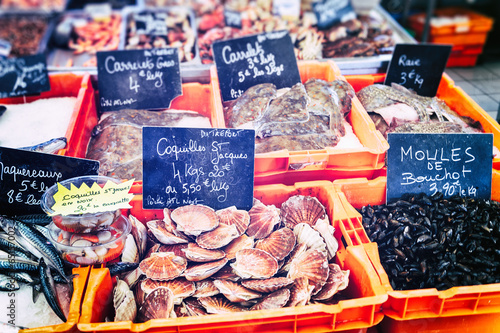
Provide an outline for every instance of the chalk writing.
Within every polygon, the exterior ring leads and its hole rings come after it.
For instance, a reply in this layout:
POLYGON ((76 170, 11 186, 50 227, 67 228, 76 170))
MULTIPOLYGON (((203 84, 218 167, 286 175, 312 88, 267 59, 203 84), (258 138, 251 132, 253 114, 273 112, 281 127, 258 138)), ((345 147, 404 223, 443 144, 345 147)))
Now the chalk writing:
POLYGON ((0 98, 38 93, 44 91, 50 90, 50 86, 45 58, 42 53, 38 55, 30 56, 18 58, 0 59, 0 98))

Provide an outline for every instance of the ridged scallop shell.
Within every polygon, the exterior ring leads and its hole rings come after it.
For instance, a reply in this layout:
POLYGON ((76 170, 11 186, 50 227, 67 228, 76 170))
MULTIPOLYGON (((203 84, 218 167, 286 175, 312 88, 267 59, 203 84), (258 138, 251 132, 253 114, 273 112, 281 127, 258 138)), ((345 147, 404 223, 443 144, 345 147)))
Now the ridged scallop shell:
POLYGON ((273 277, 275 278, 264 279, 248 280, 244 280, 240 283, 245 287, 252 290, 263 293, 271 293, 280 289, 285 288, 293 284, 294 280, 284 277, 273 277))
POLYGON ((123 300, 115 310, 115 317, 114 322, 122 321, 134 321, 136 317, 137 313, 137 307, 133 291, 129 290, 126 295, 126 296, 123 300))
POLYGON ((187 261, 185 258, 178 256, 171 252, 159 252, 155 253, 152 253, 150 257, 142 261, 139 265, 140 270, 149 278, 157 280, 170 280, 180 276, 186 269, 187 265, 187 261))
POLYGON ((187 247, 182 250, 184 253, 186 258, 191 261, 198 262, 207 262, 221 259, 226 256, 225 252, 221 250, 213 250, 205 249, 201 247, 195 243, 190 242, 187 247))
POLYGON ((182 235, 176 235, 167 229, 164 221, 158 220, 155 220, 147 222, 147 226, 149 230, 159 242, 169 245, 176 244, 188 243, 189 239, 182 235))
POLYGON ((231 241, 239 236, 236 226, 232 225, 220 224, 218 227, 211 231, 205 232, 196 237, 196 243, 201 247, 207 249, 219 249, 225 246, 231 242, 231 241))
POLYGON ((188 317, 189 316, 203 316, 208 314, 204 307, 201 304, 198 300, 193 299, 189 299, 184 301, 184 305, 186 309, 188 317))
POLYGON ((289 307, 303 306, 308 304, 311 298, 312 293, 314 289, 314 286, 310 285, 307 277, 300 277, 295 279, 294 283, 290 289, 290 297, 288 302, 286 306, 289 307))
POLYGON ((188 243, 184 243, 182 244, 174 244, 170 245, 160 244, 156 252, 171 252, 178 256, 186 258, 185 252, 182 250, 187 248, 188 247, 188 243))
POLYGON ((348 282, 349 271, 342 271, 339 265, 332 263, 329 266, 329 274, 326 283, 323 287, 320 292, 313 297, 314 300, 323 300, 325 301, 330 299, 338 292, 340 287, 343 286, 344 290, 347 286, 346 280, 348 282))
POLYGON ((295 246, 296 242, 296 238, 294 233, 290 228, 283 227, 273 232, 267 237, 263 239, 259 240, 255 243, 255 248, 263 250, 274 256, 278 261, 282 260, 292 251, 295 246))
POLYGON ((259 298, 263 295, 252 290, 248 289, 237 283, 227 280, 213 280, 214 284, 219 290, 229 301, 238 303, 248 301, 254 299, 259 298))
POLYGON ((281 218, 287 228, 293 229, 298 223, 308 223, 311 227, 315 225, 318 219, 323 219, 326 215, 324 206, 320 203, 318 199, 314 197, 299 195, 294 195, 282 204, 281 209, 281 218))
POLYGON ((298 223, 293 230, 296 237, 297 244, 301 244, 303 243, 307 244, 308 249, 316 249, 326 254, 327 254, 326 244, 323 238, 318 231, 314 230, 311 226, 305 223, 298 223))
POLYGON ((255 199, 252 207, 249 212, 250 218, 250 223, 248 227, 246 232, 248 236, 252 236, 256 239, 262 239, 268 236, 273 230, 274 226, 281 222, 280 214, 280 210, 273 205, 265 205, 260 201, 255 199))
POLYGON ((213 275, 212 274, 211 278, 216 279, 224 279, 229 280, 235 282, 241 280, 241 277, 235 273, 234 269, 229 265, 226 265, 213 275))
POLYGON ((244 210, 239 210, 234 206, 232 206, 227 208, 215 211, 219 218, 219 222, 223 224, 230 225, 235 225, 237 228, 239 236, 246 232, 250 222, 250 217, 248 212, 244 210))
POLYGON ((308 248, 307 244, 303 243, 301 244, 297 244, 288 257, 285 259, 283 264, 279 270, 279 274, 280 273, 288 272, 290 268, 291 262, 296 258, 301 255, 308 250, 308 248))
POLYGON ((184 298, 191 296, 195 293, 196 289, 194 282, 189 281, 184 278, 180 277, 173 280, 165 281, 161 281, 149 279, 150 278, 146 279, 141 282, 140 287, 144 293, 144 296, 146 296, 155 289, 159 287, 164 287, 168 288, 172 291, 174 298, 174 304, 180 304, 184 298))
POLYGON ((254 246, 254 238, 250 237, 245 234, 244 234, 232 240, 228 245, 226 245, 223 249, 226 254, 226 258, 229 260, 233 260, 236 256, 236 253, 240 250, 244 249, 253 248, 254 246))
POLYGON ((202 281, 197 281, 195 282, 196 290, 194 294, 192 296, 197 298, 202 297, 207 297, 214 296, 220 293, 219 289, 217 288, 213 282, 213 280, 204 280, 202 281))
POLYGON ((339 245, 337 240, 334 236, 335 229, 329 222, 327 215, 326 218, 322 220, 318 220, 314 228, 322 236, 324 240, 326 245, 327 255, 329 261, 334 258, 338 249, 339 245))
POLYGON ((246 311, 246 309, 231 303, 223 297, 219 296, 212 297, 200 297, 198 300, 208 313, 215 314, 228 314, 238 312, 246 311))
POLYGON ((188 235, 197 236, 204 232, 206 232, 215 229, 219 224, 219 220, 214 210, 208 206, 200 205, 188 205, 177 208, 171 212, 170 217, 177 225, 177 230, 181 231, 188 235))
POLYGON ((146 252, 147 246, 147 229, 145 225, 135 217, 133 215, 129 215, 128 219, 129 219, 131 226, 131 232, 134 238, 139 254, 140 258, 143 258, 146 252))
POLYGON ((126 297, 128 292, 130 291, 130 288, 128 284, 124 281, 118 278, 116 278, 117 283, 113 290, 113 302, 115 309, 121 304, 126 297))
POLYGON ((169 288, 163 287, 158 287, 146 296, 144 301, 139 309, 138 316, 138 320, 141 322, 145 322, 151 319, 166 319, 170 317, 174 307, 174 297, 172 292, 169 288))
POLYGON ((290 289, 284 288, 276 291, 266 296, 261 300, 250 308, 250 310, 263 310, 276 309, 284 307, 287 303, 290 297, 290 289))
POLYGON ((326 282, 328 278, 328 263, 326 254, 318 250, 310 249, 292 261, 287 277, 294 280, 300 277, 307 277, 311 285, 315 287, 313 294, 318 293, 326 282))
POLYGON ((139 263, 140 259, 140 257, 138 249, 134 238, 132 234, 129 234, 126 239, 123 251, 121 255, 121 260, 122 262, 135 263, 139 263))
POLYGON ((137 282, 138 282, 141 277, 143 273, 138 266, 137 268, 131 271, 124 274, 124 276, 122 273, 122 278, 127 284, 130 288, 133 288, 137 282))
POLYGON ((229 261, 225 258, 219 260, 201 264, 196 264, 191 266, 184 272, 184 276, 187 280, 192 281, 200 281, 207 278, 211 276, 221 269, 229 261))
POLYGON ((278 262, 273 256, 266 252, 258 249, 244 249, 236 252, 236 260, 231 265, 235 273, 244 279, 262 279, 269 278, 276 274, 278 269, 278 262))

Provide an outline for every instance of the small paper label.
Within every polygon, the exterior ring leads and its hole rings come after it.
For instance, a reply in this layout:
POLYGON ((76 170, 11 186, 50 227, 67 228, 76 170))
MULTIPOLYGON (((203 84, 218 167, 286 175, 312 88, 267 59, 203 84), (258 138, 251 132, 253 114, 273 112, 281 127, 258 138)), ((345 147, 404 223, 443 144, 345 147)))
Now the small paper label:
POLYGON ((103 187, 94 182, 91 187, 84 183, 79 188, 72 184, 69 189, 58 183, 58 190, 53 197, 56 203, 50 208, 55 212, 51 215, 69 215, 91 213, 97 213, 131 208, 129 201, 133 198, 133 194, 129 192, 134 180, 131 180, 117 184, 109 180, 103 187))

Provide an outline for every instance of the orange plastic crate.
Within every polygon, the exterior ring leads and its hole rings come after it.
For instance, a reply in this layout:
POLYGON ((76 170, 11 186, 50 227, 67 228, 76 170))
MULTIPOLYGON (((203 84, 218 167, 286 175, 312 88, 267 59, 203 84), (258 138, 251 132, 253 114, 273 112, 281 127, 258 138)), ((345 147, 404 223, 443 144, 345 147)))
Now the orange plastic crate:
POLYGON ((77 101, 72 112, 72 116, 65 136, 68 140, 66 148, 61 150, 58 154, 73 157, 84 157, 93 127, 97 124, 97 115, 95 105, 95 101, 94 90, 91 83, 89 74, 80 75, 68 73, 60 73, 56 74, 50 74, 49 78, 51 90, 43 92, 36 96, 30 96, 24 97, 22 96, 0 99, 0 104, 19 104, 32 102, 39 99, 62 97, 76 97, 77 101))
MULTIPOLYGON (((443 8, 434 10, 434 16, 441 17, 453 17, 456 15, 467 16, 470 20, 466 23, 459 23, 440 26, 430 26, 429 38, 428 42, 434 43, 460 45, 467 44, 485 44, 488 32, 491 30, 494 20, 488 17, 465 8, 443 8)), ((421 39, 423 32, 426 13, 421 13, 408 17, 408 26, 415 31, 418 39, 421 39)))
MULTIPOLYGON (((69 315, 67 317, 67 322, 61 324, 29 329, 25 329, 18 331, 21 333, 49 333, 76 332, 76 324, 78 323, 80 316, 80 309, 87 285, 87 281, 90 271, 90 267, 79 267, 72 270, 73 274, 77 274, 73 280, 73 294, 70 303, 69 315)), ((22 311, 29 311, 29 309, 22 309, 22 311)))
MULTIPOLYGON (((359 149, 342 149, 330 147, 320 150, 296 151, 290 152, 286 150, 255 155, 255 184, 268 184, 293 179, 293 182, 286 182, 287 185, 297 181, 316 179, 325 179, 314 175, 317 170, 330 172, 333 177, 347 178, 364 176, 376 169, 383 167, 385 155, 388 148, 388 143, 375 128, 375 126, 357 98, 352 100, 352 109, 347 120, 352 126, 354 132, 364 147, 359 149), (303 175, 309 171, 311 171, 311 175, 303 175), (301 170, 294 170, 297 166, 301 170)), ((298 66, 302 82, 306 81, 311 78, 316 78, 328 81, 339 79, 344 79, 340 74, 340 70, 332 60, 326 61, 299 61, 298 66)), ((212 83, 214 91, 220 91, 216 69, 213 65, 210 70, 212 83)), ((222 105, 222 99, 218 93, 217 102, 222 105)))
MULTIPOLYGON (((119 322, 102 322, 112 306, 112 290, 114 281, 106 268, 92 269, 82 308, 82 314, 77 327, 82 332, 209 332, 347 332, 366 332, 367 328, 375 326, 382 320, 381 305, 388 298, 362 246, 344 247, 340 239, 342 236, 337 226, 334 236, 340 241, 336 261, 342 268, 351 270, 349 287, 344 291, 348 298, 334 305, 319 304, 272 310, 243 312, 226 315, 214 315, 156 320, 151 320, 145 323, 119 322)), ((326 207, 330 220, 335 221, 345 215, 343 208, 330 181, 297 183, 293 186, 277 185, 256 186, 253 194, 265 204, 273 204, 278 207, 291 196, 299 194, 314 196, 326 207)), ((129 212, 144 221, 146 212, 160 218, 164 215, 161 210, 144 211, 140 206, 134 206, 129 212)))
MULTIPOLYGON (((455 85, 454 81, 445 73, 442 78, 436 96, 441 99, 453 110, 462 116, 467 116, 481 123, 485 133, 493 133, 493 145, 500 150, 500 125, 486 112, 461 88, 455 85)), ((383 83, 385 79, 385 74, 371 74, 369 75, 360 75, 346 76, 347 81, 352 85, 356 92, 365 87, 377 83, 383 83)), ((492 192, 491 196, 492 200, 500 201, 500 158, 493 158, 492 192)), ((371 179, 376 177, 371 178, 366 176, 358 176, 355 178, 364 177, 371 179)))
MULTIPOLYGON (((361 214, 356 210, 368 204, 376 205, 385 203, 385 191, 386 177, 381 177, 373 180, 359 179, 335 181, 334 186, 337 190, 344 209, 347 214, 346 218, 341 220, 339 225, 343 234, 347 235, 345 239, 348 246, 363 245, 370 260, 388 294, 388 300, 383 305, 383 312, 385 316, 397 321, 404 321, 404 323, 391 323, 396 327, 412 327, 416 320, 440 318, 441 324, 455 329, 468 327, 474 323, 477 319, 476 315, 491 314, 500 314, 500 283, 474 286, 462 286, 440 291, 434 288, 402 291, 395 291, 391 286, 387 275, 381 264, 377 244, 370 241, 363 227, 361 214), (363 196, 357 195, 364 192, 363 196)), ((496 331, 500 329, 497 320, 496 331)), ((416 331, 428 331, 423 328, 416 331)), ((432 333, 437 330, 427 330, 432 333)))

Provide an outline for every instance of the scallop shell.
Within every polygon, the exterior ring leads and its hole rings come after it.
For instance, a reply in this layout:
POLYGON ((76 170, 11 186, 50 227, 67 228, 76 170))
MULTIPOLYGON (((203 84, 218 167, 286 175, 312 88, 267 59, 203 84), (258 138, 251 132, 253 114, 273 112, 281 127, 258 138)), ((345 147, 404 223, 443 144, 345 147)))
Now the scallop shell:
POLYGON ((140 261, 140 257, 138 249, 134 238, 132 234, 129 234, 126 239, 123 251, 121 255, 121 262, 137 263, 140 261))
POLYGON ((236 252, 236 260, 231 265, 235 273, 244 279, 264 279, 272 277, 278 271, 278 262, 273 256, 266 252, 258 249, 244 249, 236 252))
POLYGON ((318 219, 323 219, 326 215, 324 206, 320 203, 318 199, 314 197, 299 195, 294 195, 282 204, 281 209, 281 218, 285 225, 293 230, 295 226, 300 223, 305 223, 311 226, 315 225, 318 219))
POLYGON ((248 236, 252 236, 257 239, 262 239, 268 236, 272 231, 275 225, 279 224, 281 220, 280 215, 280 210, 273 205, 265 205, 258 200, 254 200, 254 206, 249 210, 250 219, 250 223, 248 227, 246 232, 248 236))
POLYGON ((174 296, 172 292, 169 288, 163 287, 158 287, 146 296, 145 299, 138 312, 138 320, 141 322, 145 322, 151 319, 166 319, 170 317, 174 306, 174 296))
POLYGON ((244 287, 238 283, 227 280, 213 280, 214 284, 219 290, 229 301, 238 303, 248 301, 254 299, 259 298, 263 295, 252 290, 248 289, 244 287))
POLYGON ((117 278, 117 283, 114 289, 113 294, 113 303, 115 310, 115 321, 132 321, 136 319, 137 309, 134 294, 130 289, 126 282, 117 278))
POLYGON ((323 238, 326 244, 327 256, 329 261, 334 258, 338 249, 339 245, 337 240, 334 236, 335 228, 330 224, 328 220, 328 215, 326 218, 318 221, 314 227, 314 229, 318 231, 323 238))
POLYGON ((194 294, 192 296, 197 298, 200 297, 205 297, 214 296, 220 293, 219 289, 217 288, 213 282, 213 280, 204 280, 202 281, 197 281, 195 282, 196 290, 194 294))
POLYGON ((207 262, 221 259, 226 256, 225 252, 221 250, 213 250, 205 249, 201 247, 195 243, 189 243, 187 247, 181 250, 184 252, 186 258, 191 261, 198 262, 207 262))
POLYGON ((116 278, 116 285, 113 290, 113 302, 115 309, 121 304, 126 297, 127 293, 130 289, 129 285, 124 281, 118 278, 116 278))
POLYGON ((189 316, 202 316, 207 315, 207 313, 205 309, 198 300, 192 299, 188 299, 190 300, 185 300, 184 303, 183 303, 186 309, 188 317, 189 316))
MULTIPOLYGON (((332 263, 329 266, 329 274, 326 283, 323 287, 320 292, 313 297, 314 300, 321 300, 325 301, 330 299, 338 292, 340 287, 345 283, 346 277, 344 273, 341 269, 339 265, 332 263)), ((349 273, 347 273, 347 282, 348 278, 349 273)), ((344 288, 348 286, 346 284, 344 288)))
POLYGON ((132 228, 131 227, 131 232, 134 238, 138 251, 140 258, 143 258, 146 252, 147 246, 147 230, 144 224, 135 217, 133 215, 129 215, 129 220, 131 224, 132 228))
POLYGON ((287 257, 282 266, 279 270, 279 274, 280 273, 288 272, 290 268, 291 262, 296 258, 308 250, 307 244, 303 243, 301 244, 297 244, 288 257, 287 257))
POLYGON ((176 244, 188 243, 189 239, 182 235, 179 236, 169 231, 165 224, 165 222, 160 220, 155 220, 147 222, 147 226, 149 230, 159 242, 169 245, 176 244))
POLYGON ((185 244, 177 244, 169 245, 161 244, 158 248, 156 252, 171 252, 178 256, 186 258, 185 252, 182 250, 188 248, 188 244, 184 243, 185 244))
POLYGON ((277 230, 273 232, 267 237, 265 239, 259 240, 255 243, 255 248, 263 250, 274 256, 278 261, 282 260, 292 251, 295 246, 296 242, 296 238, 294 232, 290 229, 285 227, 277 230))
POLYGON ((142 261, 139 265, 140 270, 149 278, 157 280, 170 280, 175 278, 181 275, 186 269, 187 265, 187 261, 185 258, 178 256, 171 252, 158 252, 156 253, 152 253, 150 257, 142 261))
POLYGON ((290 289, 290 297, 286 307, 291 307, 302 306, 308 304, 311 298, 312 293, 314 289, 314 286, 309 284, 307 277, 300 277, 295 279, 294 283, 290 289))
POLYGON ((300 277, 307 277, 311 285, 315 287, 313 294, 318 293, 326 282, 328 278, 328 263, 326 254, 318 250, 310 249, 292 261, 287 277, 295 280, 300 277))
POLYGON ((271 293, 278 290, 289 286, 293 284, 294 280, 284 277, 277 277, 273 278, 265 279, 247 280, 244 280, 240 283, 245 287, 252 290, 263 293, 271 293))
POLYGON ((298 223, 293 230, 297 240, 297 244, 301 244, 303 243, 307 244, 308 249, 315 249, 319 250, 324 253, 327 254, 326 244, 323 238, 318 231, 314 230, 311 226, 305 223, 298 223))
POLYGON ((290 297, 290 289, 284 288, 276 291, 266 296, 261 300, 250 308, 250 310, 261 310, 276 309, 284 307, 287 303, 290 297))
POLYGON ((164 287, 168 288, 172 291, 174 298, 174 304, 180 304, 184 298, 191 296, 195 293, 196 289, 194 282, 188 281, 184 278, 180 277, 173 280, 167 281, 161 281, 149 279, 150 278, 146 279, 141 282, 140 287, 144 293, 144 296, 146 296, 155 289, 159 287, 164 287))
POLYGON ((122 278, 127 284, 130 288, 133 288, 134 286, 139 280, 143 273, 138 266, 137 268, 129 272, 125 273, 125 275, 122 275, 122 278))
POLYGON ((201 247, 207 249, 219 249, 225 246, 231 242, 231 241, 239 236, 236 226, 232 225, 220 224, 218 227, 211 231, 205 232, 196 237, 196 243, 201 247))
POLYGON ((235 273, 234 269, 229 265, 226 265, 213 275, 212 274, 211 278, 218 279, 222 279, 229 280, 235 282, 241 280, 241 277, 235 273))
POLYGON ((253 248, 254 246, 254 238, 250 237, 245 234, 244 234, 236 238, 223 248, 224 252, 226 253, 226 257, 228 260, 232 260, 236 258, 236 253, 240 250, 244 249, 253 248))
POLYGON ((250 222, 250 217, 248 212, 244 210, 239 210, 234 206, 232 206, 227 208, 215 211, 218 217, 221 224, 232 225, 236 225, 239 235, 244 234, 248 227, 250 222))
POLYGON ((224 258, 219 260, 211 262, 201 264, 197 264, 190 266, 184 273, 184 275, 188 281, 199 281, 207 278, 211 276, 221 269, 221 268, 225 266, 227 262, 227 258, 224 258))
POLYGON ((170 218, 177 224, 177 230, 183 232, 188 235, 198 236, 203 232, 210 231, 216 228, 219 224, 219 220, 214 210, 208 206, 200 205, 188 205, 177 208, 171 212, 170 218))
POLYGON ((207 313, 216 314, 226 314, 238 312, 246 311, 246 309, 231 303, 223 297, 217 296, 212 297, 201 297, 198 299, 200 303, 205 309, 207 313))

